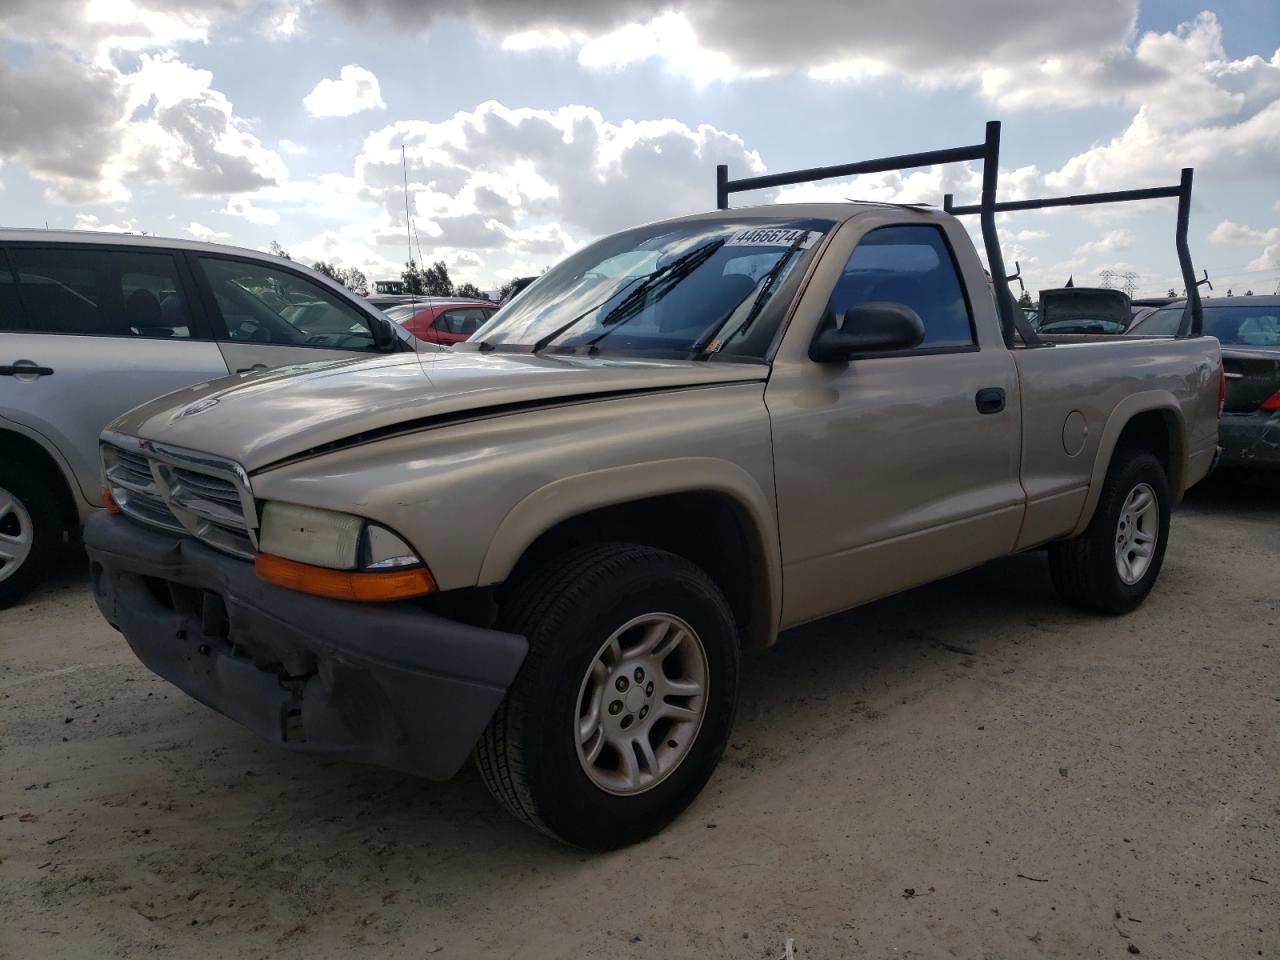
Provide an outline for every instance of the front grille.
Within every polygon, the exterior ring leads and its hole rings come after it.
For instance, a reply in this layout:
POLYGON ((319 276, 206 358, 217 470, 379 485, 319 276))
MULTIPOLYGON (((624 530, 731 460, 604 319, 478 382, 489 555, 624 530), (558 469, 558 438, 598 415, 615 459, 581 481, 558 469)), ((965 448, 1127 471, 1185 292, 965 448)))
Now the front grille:
POLYGON ((185 532, 225 552, 250 559, 256 552, 257 513, 247 477, 237 463, 221 458, 113 434, 104 434, 102 449, 105 476, 113 496, 125 514, 138 521, 170 530, 185 532))

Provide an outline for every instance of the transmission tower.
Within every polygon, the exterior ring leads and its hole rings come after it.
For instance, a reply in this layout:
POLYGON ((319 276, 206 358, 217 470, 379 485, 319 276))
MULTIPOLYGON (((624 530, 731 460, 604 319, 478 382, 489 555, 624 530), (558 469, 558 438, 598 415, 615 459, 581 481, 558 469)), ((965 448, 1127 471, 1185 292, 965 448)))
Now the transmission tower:
POLYGON ((1121 271, 1110 269, 1105 269, 1100 272, 1100 286, 1109 289, 1114 288, 1118 285, 1131 299, 1136 291, 1138 275, 1135 271, 1121 271))

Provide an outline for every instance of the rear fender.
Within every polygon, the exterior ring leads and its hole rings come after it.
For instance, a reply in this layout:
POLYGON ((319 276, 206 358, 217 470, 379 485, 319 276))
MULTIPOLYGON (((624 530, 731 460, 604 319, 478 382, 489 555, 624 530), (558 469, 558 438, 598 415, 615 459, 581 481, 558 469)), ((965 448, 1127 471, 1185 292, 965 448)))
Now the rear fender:
POLYGON ((1176 501, 1181 501, 1187 453, 1186 423, 1177 400, 1169 391, 1157 390, 1137 393, 1124 398, 1111 413, 1103 429, 1089 484, 1089 492, 1077 523, 1069 536, 1079 535, 1088 527, 1095 510, 1120 437, 1126 427, 1138 415, 1153 411, 1162 413, 1169 427, 1169 485, 1176 501))

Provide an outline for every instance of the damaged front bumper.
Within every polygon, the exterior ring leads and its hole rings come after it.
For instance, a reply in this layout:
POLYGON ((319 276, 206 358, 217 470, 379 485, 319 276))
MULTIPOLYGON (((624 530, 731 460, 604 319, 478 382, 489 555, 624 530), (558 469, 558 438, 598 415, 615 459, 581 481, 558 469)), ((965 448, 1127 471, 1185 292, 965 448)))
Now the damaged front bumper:
POLYGON ((91 517, 85 531, 95 601, 110 624, 120 630, 144 665, 188 694, 272 742, 293 749, 333 753, 433 779, 447 779, 462 766, 518 671, 528 648, 523 637, 457 623, 408 604, 362 604, 309 596, 262 583, 248 562, 222 554, 190 538, 145 528, 122 516, 100 512, 91 517))

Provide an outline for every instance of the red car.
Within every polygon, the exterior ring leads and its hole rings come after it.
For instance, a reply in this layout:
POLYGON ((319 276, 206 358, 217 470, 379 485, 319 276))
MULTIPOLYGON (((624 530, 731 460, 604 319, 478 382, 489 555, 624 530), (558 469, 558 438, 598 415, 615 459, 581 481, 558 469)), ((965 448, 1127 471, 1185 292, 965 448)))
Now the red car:
POLYGON ((497 304, 479 301, 433 299, 401 304, 384 311, 391 319, 400 324, 420 340, 445 345, 449 345, 465 341, 489 319, 498 308, 497 304))

